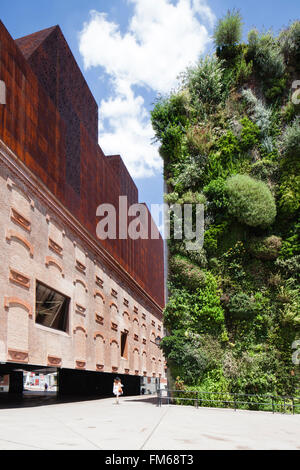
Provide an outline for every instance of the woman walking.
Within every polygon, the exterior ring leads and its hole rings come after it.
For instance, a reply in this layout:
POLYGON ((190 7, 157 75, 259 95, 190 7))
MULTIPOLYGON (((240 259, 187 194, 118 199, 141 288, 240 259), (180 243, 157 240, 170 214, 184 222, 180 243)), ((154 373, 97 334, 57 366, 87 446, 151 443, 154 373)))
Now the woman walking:
POLYGON ((119 404, 119 396, 123 394, 123 390, 122 389, 123 385, 119 377, 116 377, 113 384, 113 393, 116 397, 116 404, 119 404))

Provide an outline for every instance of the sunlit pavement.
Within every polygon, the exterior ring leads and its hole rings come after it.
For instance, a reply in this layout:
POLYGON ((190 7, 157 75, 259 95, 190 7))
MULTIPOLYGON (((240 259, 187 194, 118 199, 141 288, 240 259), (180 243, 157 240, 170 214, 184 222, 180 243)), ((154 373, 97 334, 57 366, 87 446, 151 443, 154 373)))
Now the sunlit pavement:
POLYGON ((55 449, 146 450, 245 449, 300 449, 300 415, 286 415, 249 411, 171 406, 156 407, 153 399, 145 397, 123 397, 118 406, 113 399, 106 399, 64 403, 56 403, 53 397, 50 405, 46 400, 38 406, 18 406, 0 409, 0 450, 55 449))

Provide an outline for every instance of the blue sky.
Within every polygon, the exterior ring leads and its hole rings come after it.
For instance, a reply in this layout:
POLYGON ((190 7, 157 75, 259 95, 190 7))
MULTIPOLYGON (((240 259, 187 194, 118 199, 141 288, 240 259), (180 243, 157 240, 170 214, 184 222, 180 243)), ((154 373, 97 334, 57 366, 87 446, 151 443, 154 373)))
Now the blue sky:
POLYGON ((99 106, 100 115, 99 142, 105 153, 120 153, 128 167, 139 189, 140 201, 149 205, 162 202, 163 190, 161 163, 156 147, 151 144, 151 131, 149 112, 158 93, 166 93, 176 85, 175 78, 186 66, 194 62, 200 55, 212 50, 211 37, 215 21, 229 9, 239 8, 244 20, 244 38, 254 25, 259 29, 272 29, 276 32, 300 16, 299 0, 253 0, 249 2, 237 0, 55 0, 1 0, 0 17, 14 39, 54 25, 59 24, 99 106))

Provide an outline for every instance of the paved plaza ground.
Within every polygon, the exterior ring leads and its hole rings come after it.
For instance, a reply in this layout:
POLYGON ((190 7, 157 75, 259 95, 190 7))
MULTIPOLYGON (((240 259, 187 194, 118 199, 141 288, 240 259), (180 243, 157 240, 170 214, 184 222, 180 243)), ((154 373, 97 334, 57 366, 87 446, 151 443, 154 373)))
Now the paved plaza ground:
POLYGON ((18 407, 12 403, 9 408, 2 406, 0 410, 0 450, 54 450, 58 449, 79 450, 175 450, 272 449, 300 449, 300 415, 287 415, 262 412, 222 409, 183 407, 171 405, 155 406, 153 400, 143 397, 123 397, 119 405, 115 404, 114 398, 65 403, 51 402, 51 395, 48 402, 37 402, 41 406, 31 406, 30 400, 26 406, 18 407))

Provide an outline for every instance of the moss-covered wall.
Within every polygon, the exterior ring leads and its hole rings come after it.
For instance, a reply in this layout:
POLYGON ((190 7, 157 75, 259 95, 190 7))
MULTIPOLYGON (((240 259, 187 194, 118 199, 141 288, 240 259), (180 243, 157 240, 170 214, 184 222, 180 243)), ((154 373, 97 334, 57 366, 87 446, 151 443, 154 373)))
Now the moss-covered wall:
POLYGON ((174 203, 201 202, 205 204, 205 229, 203 249, 196 252, 186 250, 184 243, 174 239, 169 241, 169 300, 164 313, 165 324, 169 334, 163 341, 162 345, 174 378, 179 376, 187 386, 197 386, 203 390, 217 390, 250 393, 296 394, 298 389, 297 366, 292 360, 292 342, 300 338, 300 134, 299 117, 300 109, 293 85, 300 73, 300 22, 296 21, 276 38, 270 32, 261 34, 255 30, 250 31, 247 43, 241 43, 241 19, 236 11, 219 21, 215 31, 216 53, 201 60, 183 73, 180 91, 158 99, 152 113, 152 122, 160 147, 168 191, 165 201, 174 203))

